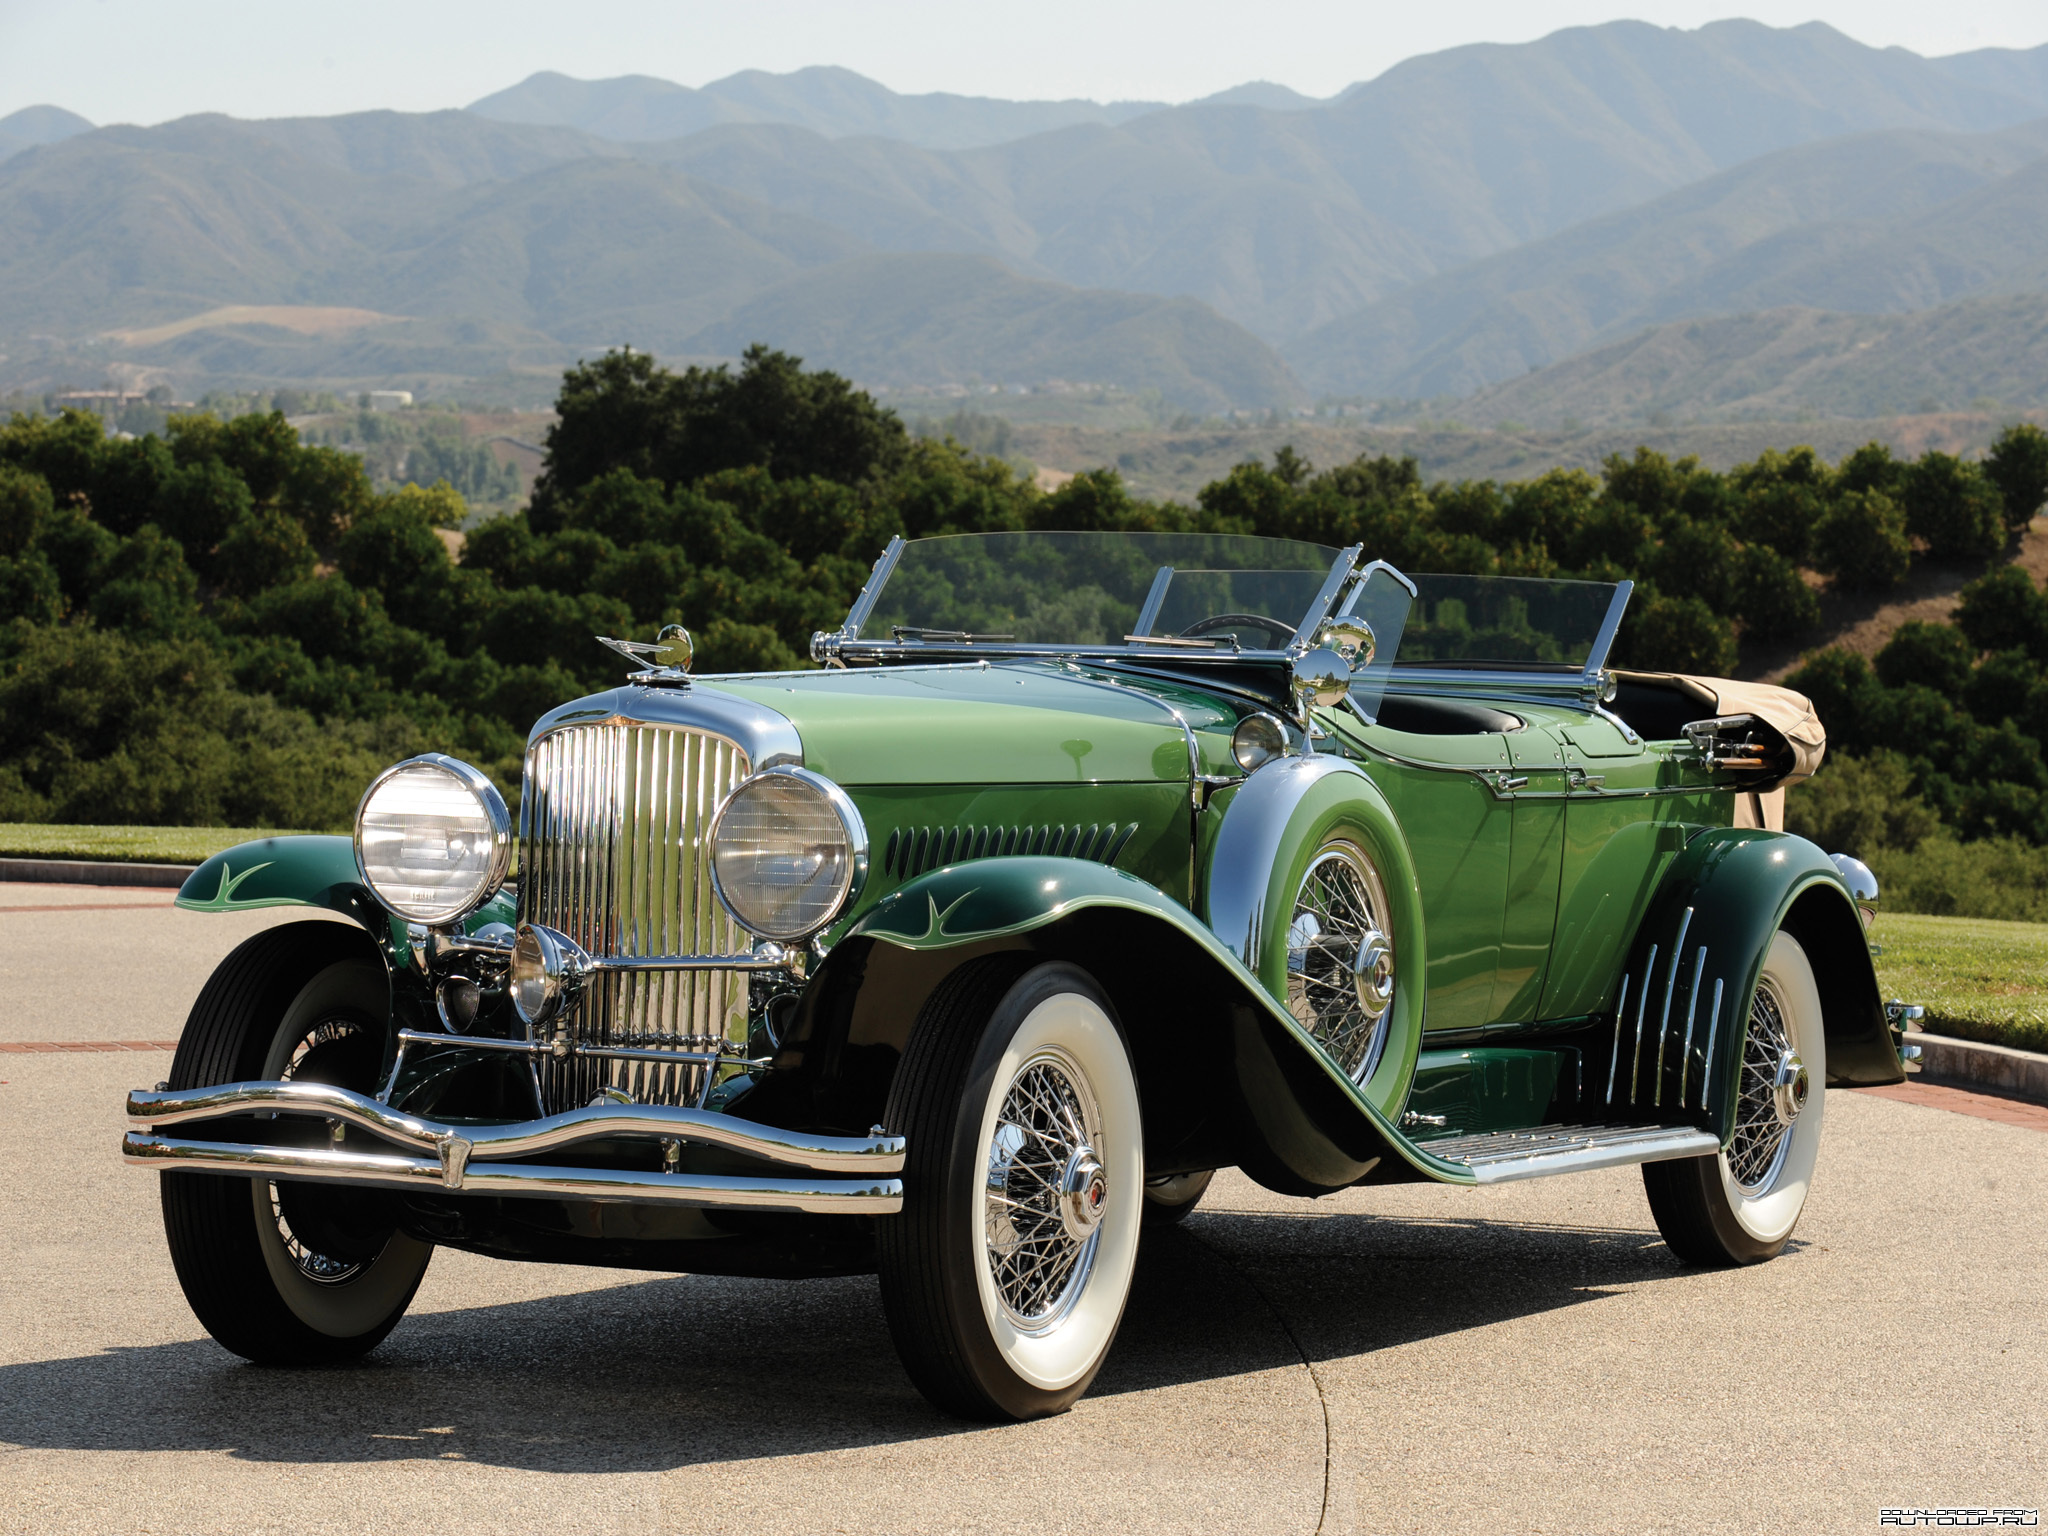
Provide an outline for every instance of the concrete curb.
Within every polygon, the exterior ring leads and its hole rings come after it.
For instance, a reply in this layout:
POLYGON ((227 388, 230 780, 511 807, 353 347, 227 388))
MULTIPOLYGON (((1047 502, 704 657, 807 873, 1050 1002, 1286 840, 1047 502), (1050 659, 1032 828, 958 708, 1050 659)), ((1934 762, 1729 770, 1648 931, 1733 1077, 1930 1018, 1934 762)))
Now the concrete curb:
POLYGON ((1907 1040, 1922 1047, 1921 1079, 1988 1088, 2048 1105, 2048 1056, 1998 1045, 1962 1040, 1915 1032, 1907 1040))
POLYGON ((178 888, 197 866, 189 865, 27 858, 0 858, 0 882, 14 882, 158 888, 178 888))

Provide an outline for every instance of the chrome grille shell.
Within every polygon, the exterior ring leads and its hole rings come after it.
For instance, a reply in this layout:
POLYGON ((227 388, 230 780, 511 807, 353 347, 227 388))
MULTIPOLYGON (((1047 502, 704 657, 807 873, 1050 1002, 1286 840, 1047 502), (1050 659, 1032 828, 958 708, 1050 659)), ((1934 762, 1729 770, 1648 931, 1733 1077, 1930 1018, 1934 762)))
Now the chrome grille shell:
MULTIPOLYGON (((562 708, 543 719, 528 743, 520 820, 519 918, 558 929, 594 955, 740 954, 751 942, 715 898, 710 877, 708 840, 713 814, 729 791, 760 764, 737 737, 766 748, 771 762, 801 756, 787 720, 728 696, 693 697, 693 691, 628 688, 562 708)), ((537 1087, 548 1113, 581 1107, 609 1087, 645 1104, 692 1104, 709 1085, 701 1062, 624 1061, 576 1054, 581 1046, 701 1053, 746 1042, 748 983, 743 972, 701 971, 598 975, 564 1024, 572 1050, 536 1058, 537 1087)))

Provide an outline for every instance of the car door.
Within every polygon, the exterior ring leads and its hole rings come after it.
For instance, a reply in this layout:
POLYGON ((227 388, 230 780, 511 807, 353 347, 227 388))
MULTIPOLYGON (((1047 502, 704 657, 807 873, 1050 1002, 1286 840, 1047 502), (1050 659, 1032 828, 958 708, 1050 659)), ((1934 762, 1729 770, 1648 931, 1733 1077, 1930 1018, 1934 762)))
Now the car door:
POLYGON ((1476 769, 1508 776, 1515 766, 1505 733, 1424 734, 1353 722, 1345 730, 1366 748, 1362 765, 1388 797, 1407 839, 1420 881, 1427 935, 1425 1031, 1475 1028, 1493 1021, 1512 863, 1513 801, 1500 798, 1476 769))
POLYGON ((1715 793, 1692 763, 1681 759, 1673 744, 1632 741, 1619 727, 1597 716, 1556 729, 1566 774, 1577 786, 1564 805, 1561 874, 1555 944, 1539 1007, 1545 1018, 1586 1016, 1608 1005, 1626 954, 1651 899, 1671 861, 1700 829, 1727 820, 1715 793))

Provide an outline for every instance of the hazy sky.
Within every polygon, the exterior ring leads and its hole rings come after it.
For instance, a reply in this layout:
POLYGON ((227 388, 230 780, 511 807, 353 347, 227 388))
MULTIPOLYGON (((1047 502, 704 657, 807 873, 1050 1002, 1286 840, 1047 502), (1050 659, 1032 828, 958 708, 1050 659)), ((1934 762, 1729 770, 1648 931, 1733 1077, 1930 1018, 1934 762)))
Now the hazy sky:
POLYGON ((459 106, 544 68, 588 78, 642 72, 697 86, 746 67, 783 71, 811 64, 842 64, 904 92, 943 90, 996 96, 1190 99, 1250 79, 1271 79, 1322 97, 1410 56, 1471 42, 1525 42, 1559 28, 1627 17, 1683 28, 1738 14, 1781 26, 1822 19, 1863 42, 1937 54, 1987 46, 2032 47, 2048 41, 2048 5, 2041 0, 1764 0, 1739 7, 1652 0, 1625 9, 1591 0, 1487 0, 1419 5, 1412 0, 1035 0, 976 4, 952 0, 556 0, 321 0, 321 4, 192 0, 0 0, 0 112, 51 101, 100 122, 156 122, 200 110, 254 117, 459 106))

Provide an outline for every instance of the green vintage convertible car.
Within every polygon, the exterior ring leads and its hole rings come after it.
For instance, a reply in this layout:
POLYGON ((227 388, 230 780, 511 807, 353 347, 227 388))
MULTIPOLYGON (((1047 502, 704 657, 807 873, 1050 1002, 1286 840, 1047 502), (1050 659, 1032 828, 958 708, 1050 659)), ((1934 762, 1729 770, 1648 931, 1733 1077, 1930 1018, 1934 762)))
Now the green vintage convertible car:
POLYGON ((1629 584, 1404 574, 1351 550, 1231 535, 1030 532, 892 542, 839 632, 816 636, 812 672, 692 678, 686 634, 609 643, 636 667, 622 687, 555 708, 532 729, 517 820, 478 770, 437 754, 398 763, 367 788, 353 836, 250 843, 206 861, 179 896, 189 909, 307 908, 225 959, 192 1008, 167 1084, 129 1097, 125 1158, 160 1171, 168 1244, 190 1305, 219 1342, 254 1361, 313 1364, 370 1350, 401 1318, 437 1244, 518 1259, 772 1277, 875 1272, 905 1367, 931 1401, 969 1417, 1022 1418, 1063 1411, 1088 1387, 1113 1343, 1144 1231, 1187 1214, 1223 1166, 1295 1196, 1405 1180, 1471 1185, 1638 1163, 1668 1246, 1689 1263, 1750 1264, 1783 1249, 1814 1177, 1827 1084, 1892 1083, 1903 1069, 1858 912, 1878 895, 1866 869, 1769 827, 1776 787, 1814 766, 1822 740, 1801 699, 1778 690, 1607 668, 1629 584))

